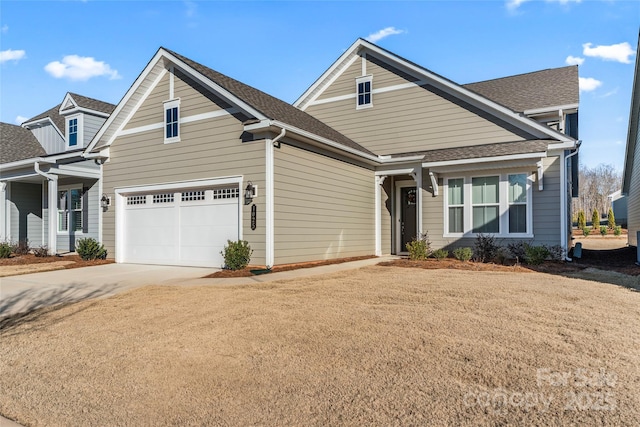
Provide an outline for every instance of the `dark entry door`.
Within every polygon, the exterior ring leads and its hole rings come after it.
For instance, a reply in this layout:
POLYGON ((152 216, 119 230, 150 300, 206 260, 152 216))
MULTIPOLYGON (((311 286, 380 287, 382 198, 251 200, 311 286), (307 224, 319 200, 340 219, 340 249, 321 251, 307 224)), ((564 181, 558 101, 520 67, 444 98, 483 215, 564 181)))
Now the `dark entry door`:
POLYGON ((415 238, 417 233, 416 216, 416 188, 408 187, 401 188, 400 229, 400 235, 401 245, 400 252, 407 252, 406 244, 410 242, 415 238))

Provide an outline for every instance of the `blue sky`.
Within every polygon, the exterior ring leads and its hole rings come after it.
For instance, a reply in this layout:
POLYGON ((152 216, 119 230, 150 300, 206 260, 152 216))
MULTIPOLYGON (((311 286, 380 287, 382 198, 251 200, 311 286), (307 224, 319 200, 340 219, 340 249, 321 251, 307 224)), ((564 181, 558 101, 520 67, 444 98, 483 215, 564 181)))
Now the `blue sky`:
POLYGON ((580 125, 582 163, 590 168, 602 163, 611 164, 622 172, 640 15, 640 2, 608 0, 525 0, 405 2, 353 2, 143 1, 1 1, 0 6, 0 121, 14 123, 36 115, 60 103, 68 91, 114 103, 118 102, 161 45, 291 103, 297 99, 357 37, 371 37, 375 43, 460 84, 578 63, 581 80, 580 125))

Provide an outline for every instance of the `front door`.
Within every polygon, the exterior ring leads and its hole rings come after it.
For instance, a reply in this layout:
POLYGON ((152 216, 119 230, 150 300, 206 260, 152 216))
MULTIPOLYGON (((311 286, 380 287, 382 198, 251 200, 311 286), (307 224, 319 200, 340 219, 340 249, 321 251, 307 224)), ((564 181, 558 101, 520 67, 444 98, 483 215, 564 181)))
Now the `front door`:
POLYGON ((407 252, 406 244, 415 239, 417 234, 416 199, 416 187, 401 187, 400 202, 400 239, 401 247, 399 248, 399 252, 407 252))

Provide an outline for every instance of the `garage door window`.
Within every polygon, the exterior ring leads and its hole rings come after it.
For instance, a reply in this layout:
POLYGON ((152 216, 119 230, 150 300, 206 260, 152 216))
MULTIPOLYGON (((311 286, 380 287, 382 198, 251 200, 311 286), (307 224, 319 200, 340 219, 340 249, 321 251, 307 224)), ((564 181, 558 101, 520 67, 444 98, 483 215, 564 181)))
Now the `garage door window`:
POLYGON ((127 197, 127 205, 135 205, 146 204, 146 196, 142 195, 143 196, 131 196, 127 197))
POLYGON ((239 196, 239 190, 238 186, 233 188, 228 188, 214 189, 213 192, 213 200, 222 199, 238 198, 239 196))
POLYGON ((189 201, 196 201, 205 200, 205 191, 188 191, 186 192, 182 192, 181 197, 182 202, 189 201))
POLYGON ((154 194, 153 197, 153 203, 155 204, 168 203, 173 203, 174 201, 174 194, 172 193, 167 193, 163 194, 154 194))

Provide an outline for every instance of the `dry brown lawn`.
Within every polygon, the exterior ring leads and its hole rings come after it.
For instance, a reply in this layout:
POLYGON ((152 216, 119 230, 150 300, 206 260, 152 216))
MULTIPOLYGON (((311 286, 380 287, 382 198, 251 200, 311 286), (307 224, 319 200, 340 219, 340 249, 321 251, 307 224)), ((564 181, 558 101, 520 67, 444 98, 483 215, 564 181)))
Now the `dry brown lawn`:
POLYGON ((0 331, 0 413, 27 425, 101 426, 108 425, 322 425, 638 425, 640 421, 640 293, 613 285, 537 273, 491 272, 372 267, 325 276, 236 287, 145 287, 104 300, 82 302, 54 310, 44 310, 35 319, 0 331))

